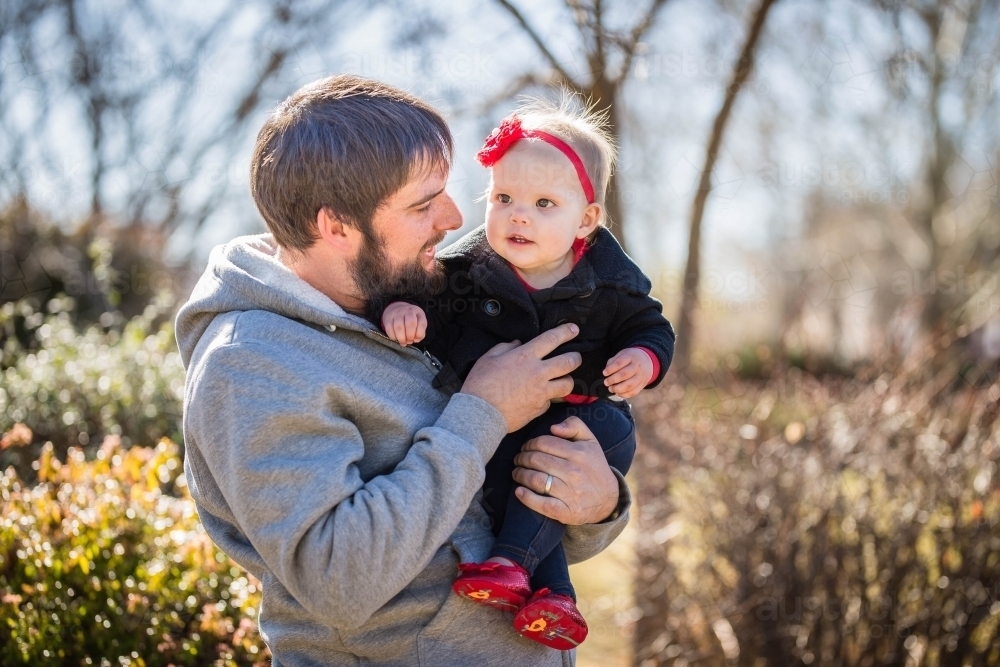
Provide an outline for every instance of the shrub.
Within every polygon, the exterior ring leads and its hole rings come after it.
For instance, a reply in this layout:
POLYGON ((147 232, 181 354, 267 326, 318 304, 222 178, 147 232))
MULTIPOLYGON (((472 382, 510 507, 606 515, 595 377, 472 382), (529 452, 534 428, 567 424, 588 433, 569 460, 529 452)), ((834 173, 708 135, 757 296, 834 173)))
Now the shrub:
POLYGON ((1000 485, 996 484, 1000 451, 999 386, 994 370, 966 384, 950 369, 944 369, 940 376, 916 379, 886 374, 853 381, 817 380, 794 369, 782 380, 756 384, 725 378, 649 393, 640 410, 643 447, 639 555, 638 600, 642 616, 636 628, 637 663, 645 666, 698 664, 707 665, 988 665, 1000 664, 1000 485))
MULTIPOLYGON (((170 291, 176 294, 188 294, 195 278, 189 264, 168 265, 163 257, 167 239, 163 231, 137 221, 127 224, 102 217, 89 219, 72 226, 65 220, 60 224, 33 208, 23 198, 16 198, 0 211, 0 308, 10 302, 33 300, 36 306, 65 294, 72 298, 68 314, 75 323, 96 323, 113 311, 122 313, 125 320, 139 315, 159 291, 170 291)), ((0 332, 0 345, 4 337, 0 332)))
POLYGON ((34 310, 29 301, 5 304, 0 310, 0 331, 23 327, 37 343, 36 349, 26 350, 13 335, 7 336, 0 360, 0 432, 9 431, 15 423, 23 423, 35 434, 35 442, 26 449, 9 449, 0 453, 0 469, 15 464, 23 477, 32 475, 28 465, 38 457, 44 440, 51 441, 61 459, 69 446, 100 442, 105 435, 119 435, 124 446, 136 442, 155 442, 164 436, 179 443, 184 374, 170 324, 162 321, 173 300, 167 295, 161 295, 144 313, 121 325, 108 326, 90 325, 79 331, 70 319, 71 298, 50 300, 45 313, 34 310))
POLYGON ((70 448, 66 462, 60 464, 51 445, 45 446, 37 463, 38 485, 29 488, 9 468, 0 480, 0 665, 218 665, 267 665, 266 648, 255 631, 254 611, 259 605, 259 584, 213 546, 197 518, 195 506, 186 492, 177 445, 165 439, 154 448, 136 447, 126 450, 117 436, 108 436, 89 463, 79 448, 70 448))

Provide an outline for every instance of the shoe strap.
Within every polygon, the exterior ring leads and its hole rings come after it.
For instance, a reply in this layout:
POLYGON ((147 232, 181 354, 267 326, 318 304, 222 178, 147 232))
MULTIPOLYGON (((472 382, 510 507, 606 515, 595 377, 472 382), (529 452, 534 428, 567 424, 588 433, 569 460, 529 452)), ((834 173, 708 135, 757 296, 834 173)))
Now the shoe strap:
POLYGON ((458 566, 459 571, 464 572, 491 572, 503 566, 498 563, 487 563, 459 563, 458 566))

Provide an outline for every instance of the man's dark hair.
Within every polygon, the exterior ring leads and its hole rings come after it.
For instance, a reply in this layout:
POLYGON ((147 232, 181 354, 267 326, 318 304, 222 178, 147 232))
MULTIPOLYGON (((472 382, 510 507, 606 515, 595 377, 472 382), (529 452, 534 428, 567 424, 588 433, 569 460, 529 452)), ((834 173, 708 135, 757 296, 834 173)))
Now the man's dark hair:
POLYGON ((444 119, 426 103, 392 86, 355 76, 337 75, 301 87, 279 105, 260 129, 253 153, 250 178, 252 196, 277 244, 285 249, 306 250, 319 238, 315 215, 324 208, 344 222, 355 227, 373 241, 372 218, 379 207, 421 169, 451 165, 454 141, 444 119))

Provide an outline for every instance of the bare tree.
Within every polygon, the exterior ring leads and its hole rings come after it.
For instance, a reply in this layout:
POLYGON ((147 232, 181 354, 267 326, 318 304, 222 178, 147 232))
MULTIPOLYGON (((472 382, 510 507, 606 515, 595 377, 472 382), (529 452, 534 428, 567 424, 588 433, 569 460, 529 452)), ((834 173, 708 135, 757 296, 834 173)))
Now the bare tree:
MULTIPOLYGON (((582 44, 587 76, 583 79, 572 76, 556 56, 554 51, 524 13, 508 0, 495 1, 512 16, 524 34, 534 43, 549 67, 548 71, 526 73, 512 81, 500 98, 506 99, 532 85, 556 85, 563 86, 587 100, 599 110, 608 110, 611 134, 617 145, 621 145, 623 115, 621 96, 622 87, 630 73, 634 57, 642 49, 642 42, 667 0, 653 0, 633 25, 618 29, 611 29, 607 24, 607 6, 603 0, 566 0, 582 44)), ((617 174, 612 174, 606 201, 606 212, 612 224, 610 228, 623 248, 627 250, 620 178, 617 174)))
MULTIPOLYGON (((922 329, 947 347, 957 325, 960 336, 968 335, 997 312, 996 306, 973 315, 964 297, 974 290, 968 283, 976 272, 996 272, 1000 255, 996 242, 998 226, 996 145, 1000 137, 995 120, 998 102, 996 72, 1000 54, 1000 3, 995 0, 970 0, 961 3, 942 0, 877 0, 874 4, 888 12, 895 33, 896 48, 888 63, 889 84, 901 106, 918 114, 926 138, 922 145, 923 167, 914 184, 915 196, 904 215, 928 247, 926 262, 917 268, 918 284, 913 291, 922 295, 922 329), (907 20, 924 31, 916 35, 901 26, 907 20), (970 165, 966 160, 977 154, 986 164, 970 165)), ((979 296, 980 303, 989 304, 997 300, 979 296)))
MULTIPOLYGON (((996 0, 875 0, 854 6, 855 18, 844 33, 827 25, 828 41, 848 40, 869 53, 861 68, 871 68, 871 84, 865 95, 872 101, 855 114, 831 119, 862 134, 867 155, 883 167, 882 178, 868 179, 858 190, 861 199, 852 199, 844 184, 825 183, 803 225, 824 239, 823 250, 847 259, 864 251, 867 265, 874 271, 871 283, 877 303, 866 317, 874 335, 868 354, 883 350, 899 361, 929 337, 946 356, 979 346, 979 338, 1000 309, 1000 287, 996 278, 1000 265, 1000 211, 997 207, 997 151, 1000 129, 995 120, 1000 102, 997 92, 1000 55, 1000 3, 996 0), (872 39, 860 25, 869 18, 882 23, 883 39, 872 39), (889 194, 876 202, 866 192, 872 186, 889 194), (860 240, 867 226, 869 241, 860 240), (963 339, 972 345, 953 345, 963 339)), ((830 318, 835 347, 844 340, 837 328, 845 299, 831 297, 809 307, 810 317, 830 318)), ((820 265, 820 255, 795 247, 805 271, 820 265)), ((804 296, 805 273, 795 276, 786 272, 792 294, 804 296)), ((832 105, 831 87, 824 85, 815 95, 817 105, 832 105)), ((852 160, 863 159, 855 145, 852 160)))
POLYGON ((737 98, 752 71, 756 48, 768 14, 776 0, 762 0, 752 16, 746 39, 734 67, 722 105, 714 120, 707 145, 704 165, 700 173, 700 179, 693 204, 689 227, 689 238, 687 262, 684 274, 682 304, 677 330, 678 336, 677 347, 673 364, 676 376, 685 372, 689 366, 694 332, 694 312, 697 306, 701 266, 700 258, 702 221, 708 197, 712 189, 712 175, 724 134, 737 98))
POLYGON ((167 236, 183 226, 188 233, 197 230, 224 199, 231 180, 226 177, 228 164, 248 135, 247 128, 264 106, 288 93, 297 82, 288 70, 296 64, 293 56, 307 44, 336 49, 335 35, 347 12, 369 5, 365 0, 323 0, 307 3, 267 0, 223 3, 189 20, 157 0, 137 0, 112 11, 82 0, 24 0, 0 6, 0 156, 6 168, 0 172, 0 205, 19 200, 58 213, 60 218, 113 219, 118 223, 151 226, 167 236), (254 44, 250 59, 234 67, 226 59, 234 44, 254 44))

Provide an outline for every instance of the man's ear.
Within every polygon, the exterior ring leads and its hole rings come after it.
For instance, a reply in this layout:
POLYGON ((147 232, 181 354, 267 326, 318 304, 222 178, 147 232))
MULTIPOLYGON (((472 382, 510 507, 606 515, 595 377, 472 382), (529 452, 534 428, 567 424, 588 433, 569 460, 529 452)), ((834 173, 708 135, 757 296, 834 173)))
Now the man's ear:
POLYGON ((601 219, 603 211, 601 204, 596 203, 592 203, 587 206, 584 212, 581 222, 576 234, 576 238, 585 238, 595 231, 601 219))
POLYGON ((324 207, 317 212, 316 220, 318 232, 322 242, 340 252, 350 253, 356 240, 357 232, 354 228, 346 224, 328 208, 324 207))

